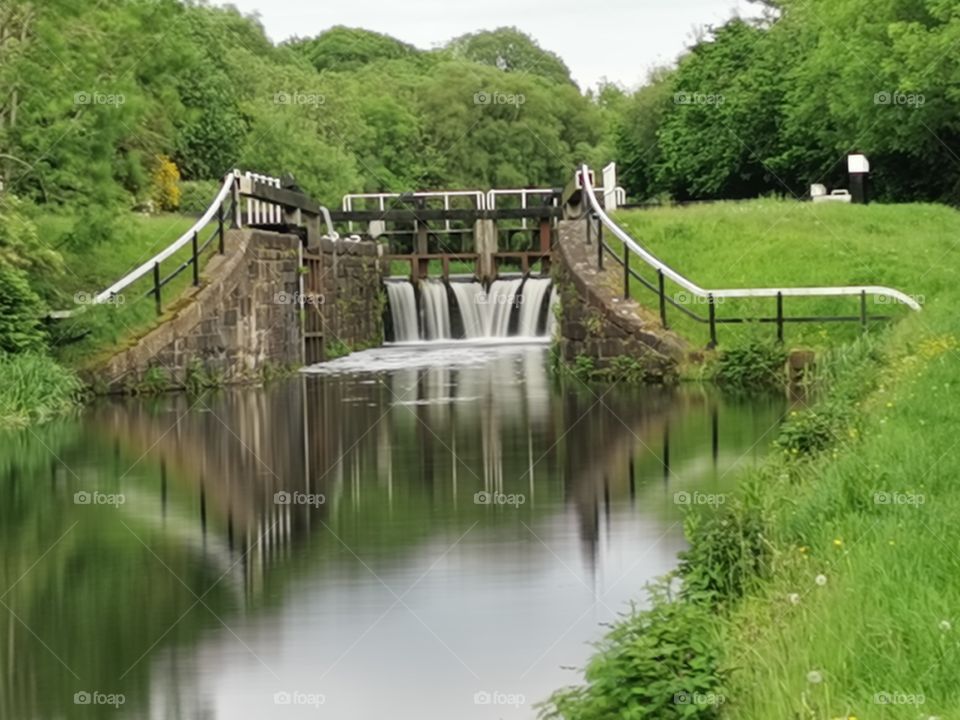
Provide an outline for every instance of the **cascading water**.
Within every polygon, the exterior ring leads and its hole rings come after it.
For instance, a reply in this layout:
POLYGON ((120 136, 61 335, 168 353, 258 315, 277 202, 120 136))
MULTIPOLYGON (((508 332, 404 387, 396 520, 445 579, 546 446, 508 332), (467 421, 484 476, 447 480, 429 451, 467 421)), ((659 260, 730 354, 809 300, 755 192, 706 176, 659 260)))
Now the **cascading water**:
POLYGON ((538 335, 538 328, 544 299, 551 284, 551 280, 544 278, 528 278, 523 286, 518 329, 518 335, 526 337, 533 337, 538 335))
POLYGON ((484 337, 486 333, 484 317, 482 311, 485 295, 482 285, 476 282, 452 282, 451 286, 461 315, 465 337, 469 339, 484 337))
POLYGON ((556 293, 550 290, 552 282, 546 278, 513 279, 495 280, 486 292, 480 283, 455 281, 450 283, 453 300, 448 295, 447 286, 443 281, 432 279, 421 281, 418 313, 413 285, 406 281, 391 280, 386 282, 394 329, 394 340, 398 342, 453 339, 455 329, 458 336, 469 340, 506 338, 512 335, 527 338, 550 336, 554 322, 551 310, 547 312, 546 335, 540 329, 546 302, 552 306, 556 299, 556 293), (461 321, 459 326, 453 322, 458 314, 461 321))
POLYGON ((449 303, 445 284, 438 280, 425 280, 421 286, 421 310, 424 322, 423 326, 426 331, 425 339, 430 340, 448 339, 452 337, 450 321, 449 303))
POLYGON ((492 283, 485 299, 486 306, 484 336, 489 337, 507 337, 509 333, 509 324, 513 308, 518 304, 518 292, 522 284, 523 279, 513 279, 511 280, 497 280, 492 283))
POLYGON ((413 342, 420 339, 417 318, 417 308, 413 285, 409 282, 397 281, 388 281, 386 285, 393 326, 395 342, 413 342))

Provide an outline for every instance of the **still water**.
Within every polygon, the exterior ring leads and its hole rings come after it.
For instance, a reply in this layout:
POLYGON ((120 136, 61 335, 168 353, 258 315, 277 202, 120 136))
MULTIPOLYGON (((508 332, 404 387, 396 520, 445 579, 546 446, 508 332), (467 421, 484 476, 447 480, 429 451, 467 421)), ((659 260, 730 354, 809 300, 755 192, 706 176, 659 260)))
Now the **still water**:
POLYGON ((645 583, 671 569, 684 545, 681 520, 688 503, 708 513, 732 489, 738 469, 764 455, 783 411, 783 402, 731 400, 701 388, 629 389, 551 380, 545 346, 489 346, 382 349, 354 355, 266 389, 228 390, 204 396, 106 400, 75 420, 0 436, 0 715, 4 718, 143 718, 184 719, 307 718, 424 720, 530 718, 552 690, 575 682, 604 626, 641 597, 645 583))

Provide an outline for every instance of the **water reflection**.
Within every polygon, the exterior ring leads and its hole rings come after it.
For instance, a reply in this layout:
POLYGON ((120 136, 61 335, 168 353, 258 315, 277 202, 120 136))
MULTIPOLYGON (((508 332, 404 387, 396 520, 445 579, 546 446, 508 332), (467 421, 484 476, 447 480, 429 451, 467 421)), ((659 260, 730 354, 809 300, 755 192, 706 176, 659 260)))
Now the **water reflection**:
POLYGON ((737 466, 765 452, 783 403, 725 401, 703 390, 592 388, 550 380, 545 347, 489 347, 380 350, 332 363, 321 372, 262 390, 235 390, 198 399, 107 400, 78 421, 8 436, 0 451, 2 577, 0 581, 0 715, 13 718, 117 716, 114 707, 74 704, 75 692, 123 694, 120 715, 139 718, 408 717, 423 718, 533 718, 532 704, 578 676, 568 667, 582 665, 602 628, 651 578, 670 569, 682 544, 683 497, 720 497, 731 488, 737 466), (123 505, 75 504, 76 492, 123 495, 123 505))

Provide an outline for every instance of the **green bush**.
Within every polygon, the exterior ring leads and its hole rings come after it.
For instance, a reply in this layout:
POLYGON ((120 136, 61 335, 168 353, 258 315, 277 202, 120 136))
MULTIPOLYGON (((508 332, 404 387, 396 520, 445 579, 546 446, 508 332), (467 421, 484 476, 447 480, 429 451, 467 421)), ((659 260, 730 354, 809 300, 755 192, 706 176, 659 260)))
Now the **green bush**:
POLYGON ((42 350, 45 344, 45 335, 40 323, 45 311, 45 306, 39 297, 31 288, 25 272, 0 265, 0 351, 10 353, 42 350))
POLYGON ((694 512, 687 516, 685 532, 691 547, 680 555, 679 573, 684 579, 682 593, 685 598, 715 605, 735 600, 744 594, 753 580, 761 576, 768 560, 768 546, 763 541, 765 526, 759 503, 750 494, 745 492, 746 498, 736 498, 733 503, 706 517, 694 512))
POLYGON ((222 184, 220 180, 197 180, 195 181, 181 181, 180 186, 180 192, 179 209, 181 213, 201 215, 207 210, 218 192, 222 184))
POLYGON ((586 685, 564 689, 554 694, 541 710, 541 717, 553 720, 622 720, 689 718, 710 719, 719 717, 724 698, 723 683, 717 649, 718 619, 705 605, 669 597, 668 580, 653 590, 654 601, 651 608, 633 613, 616 624, 611 631, 598 646, 598 651, 586 669, 586 685))
POLYGON ((785 366, 787 354, 783 346, 776 342, 750 338, 744 344, 724 349, 717 358, 716 379, 718 383, 735 389, 757 389, 783 387, 785 380, 785 366))

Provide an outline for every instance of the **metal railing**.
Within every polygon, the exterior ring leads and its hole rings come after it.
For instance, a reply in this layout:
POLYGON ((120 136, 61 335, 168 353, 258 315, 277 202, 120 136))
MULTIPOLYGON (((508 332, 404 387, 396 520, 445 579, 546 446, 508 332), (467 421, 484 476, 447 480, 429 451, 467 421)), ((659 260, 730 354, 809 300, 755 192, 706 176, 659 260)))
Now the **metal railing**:
POLYGON ((859 322, 864 326, 871 320, 887 320, 889 316, 868 316, 866 296, 884 297, 905 305, 916 311, 920 311, 920 305, 915 299, 896 289, 876 285, 855 286, 789 287, 722 289, 705 289, 688 279, 646 250, 608 216, 598 200, 591 172, 584 164, 576 175, 577 186, 581 187, 588 206, 587 223, 587 243, 591 240, 592 217, 598 221, 597 254, 598 265, 602 270, 604 254, 609 254, 623 268, 624 298, 629 298, 631 277, 658 295, 660 318, 663 326, 667 328, 667 305, 673 306, 692 319, 709 324, 711 345, 717 345, 717 324, 757 323, 776 323, 778 339, 783 340, 784 323, 823 322, 859 322), (854 316, 785 316, 783 299, 788 297, 860 297, 860 313, 854 316), (726 299, 740 299, 744 298, 776 298, 776 315, 771 317, 742 318, 738 317, 717 318, 716 305, 726 299), (702 299, 708 310, 708 316, 704 318, 665 293, 665 282, 668 278, 694 297, 702 299), (658 273, 656 285, 640 275, 630 264, 630 255, 635 255, 658 273), (603 238, 604 227, 623 243, 623 257, 619 255, 603 238))
MULTIPOLYGON (((154 296, 158 315, 162 312, 162 288, 189 268, 193 270, 192 284, 199 286, 199 259, 214 239, 218 239, 218 253, 224 254, 225 225, 227 221, 234 222, 238 215, 237 210, 238 195, 235 191, 239 172, 234 170, 226 176, 219 191, 206 211, 190 228, 172 243, 104 290, 91 298, 90 304, 101 304, 109 302, 123 291, 145 276, 152 273, 154 286, 141 297, 154 296), (164 278, 161 272, 161 263, 189 244, 191 248, 191 254, 164 278), (207 239, 201 240, 200 234, 215 218, 217 222, 207 239)), ((49 316, 53 319, 62 319, 74 316, 80 310, 55 311, 49 316)))

